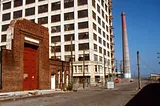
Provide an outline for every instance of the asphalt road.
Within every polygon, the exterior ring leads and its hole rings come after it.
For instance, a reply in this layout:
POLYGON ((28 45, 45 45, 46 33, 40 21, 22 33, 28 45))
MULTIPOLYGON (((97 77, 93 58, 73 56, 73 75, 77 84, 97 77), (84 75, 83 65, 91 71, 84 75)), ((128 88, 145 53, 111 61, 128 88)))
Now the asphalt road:
POLYGON ((125 84, 119 84, 115 86, 117 87, 113 90, 97 88, 91 88, 87 90, 80 90, 76 92, 63 93, 55 94, 44 95, 39 97, 35 97, 22 99, 16 100, 4 101, 0 103, 0 106, 126 106, 124 105, 139 92, 136 90, 137 86, 137 82, 131 82, 133 83, 125 84))

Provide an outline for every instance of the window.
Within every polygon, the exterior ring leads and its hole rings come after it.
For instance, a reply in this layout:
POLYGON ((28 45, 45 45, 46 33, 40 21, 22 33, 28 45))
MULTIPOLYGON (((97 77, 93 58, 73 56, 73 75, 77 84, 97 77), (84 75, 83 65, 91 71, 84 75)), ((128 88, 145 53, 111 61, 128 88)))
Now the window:
POLYGON ((59 22, 61 17, 60 16, 62 15, 59 14, 57 15, 51 16, 51 22, 59 22))
POLYGON ((52 11, 56 10, 60 10, 60 1, 58 2, 52 3, 51 9, 52 11))
POLYGON ((97 30, 97 27, 95 23, 93 23, 93 29, 96 30, 97 30))
POLYGON ((107 13, 107 5, 105 3, 105 9, 107 13))
POLYGON ((104 48, 104 55, 106 55, 106 50, 104 48))
POLYGON ((36 3, 35 2, 35 0, 26 0, 26 4, 36 3))
POLYGON ((102 44, 102 38, 99 37, 99 43, 102 44))
POLYGON ((77 34, 79 35, 79 40, 82 39, 88 39, 89 37, 89 36, 88 32, 85 32, 77 34))
POLYGON ((98 56, 94 54, 94 61, 98 61, 98 56))
POLYGON ((102 62, 102 58, 103 57, 99 56, 99 61, 102 62))
POLYGON ((95 65, 95 72, 99 71, 97 69, 97 65, 95 65))
POLYGON ((30 21, 35 22, 35 19, 31 19, 30 21))
POLYGON ((48 4, 43 5, 39 6, 38 7, 38 13, 41 13, 48 12, 48 4))
POLYGON ((110 55, 109 51, 107 51, 108 57, 110 57, 110 55))
POLYGON ((10 20, 10 13, 5 13, 7 14, 3 14, 2 19, 2 21, 10 20))
POLYGON ((92 5, 95 9, 95 0, 92 0, 92 5))
POLYGON ((98 18, 98 22, 101 26, 101 20, 99 16, 98 18))
POLYGON ((64 0, 64 8, 74 7, 74 0, 64 0))
POLYGON ((102 26, 105 30, 105 24, 102 20, 102 26))
POLYGON ((54 33, 62 31, 59 29, 61 29, 60 26, 52 26, 51 29, 51 33, 54 33))
POLYGON ((106 24, 106 30, 108 33, 108 26, 106 24))
POLYGON ((81 61, 86 60, 90 60, 89 54, 83 54, 85 55, 80 54, 79 57, 79 59, 77 60, 81 61), (84 55, 84 59, 83 57, 84 55))
POLYGON ((88 65, 85 65, 84 68, 85 72, 88 72, 88 65))
POLYGON ((74 40, 74 34, 66 34, 68 35, 64 35, 64 41, 71 41, 71 37, 72 35, 72 40, 74 40))
POLYGON ((96 19, 96 14, 93 10, 92 12, 92 16, 95 21, 96 19))
POLYGON ((103 45, 106 46, 106 42, 107 41, 103 40, 103 45))
POLYGON ((94 32, 93 34, 93 38, 96 42, 97 40, 97 36, 94 32))
POLYGON ((7 25, 2 25, 2 29, 0 30, 5 31, 8 29, 9 24, 5 24, 7 25))
POLYGON ((37 0, 40 1, 46 1, 44 0, 37 0))
POLYGON ((36 14, 35 13, 35 7, 31 7, 33 8, 29 8, 25 10, 25 16, 28 16, 36 14))
POLYGON ((64 29, 65 31, 74 30, 74 24, 66 24, 65 26, 64 24, 64 29))
POLYGON ((107 43, 107 47, 109 50, 109 43, 107 43))
POLYGON ((79 44, 79 50, 88 50, 89 48, 89 43, 82 43, 84 44, 79 44))
POLYGON ((81 18, 88 17, 88 10, 80 10, 82 11, 78 11, 78 18, 81 18))
POLYGON ((78 23, 78 29, 81 29, 88 28, 88 22, 80 22, 82 23, 78 23))
POLYGON ((106 14, 106 22, 108 22, 108 16, 106 14))
POLYGON ((82 66, 78 66, 78 71, 81 72, 82 72, 82 66))
POLYGON ((4 3, 3 6, 3 10, 10 9, 11 7, 11 2, 6 2, 8 3, 4 3))
POLYGON ((43 18, 38 18, 38 23, 41 24, 47 24, 48 22, 48 17, 41 17, 43 18))
POLYGON ((51 53, 57 52, 61 52, 61 46, 52 46, 51 49, 51 53))
POLYGON ((94 44, 94 51, 98 51, 96 50, 98 49, 96 44, 94 44))
POLYGON ((60 42, 61 41, 61 37, 59 36, 52 36, 51 39, 51 43, 60 42))
POLYGON ((77 66, 74 66, 74 71, 76 74, 77 70, 77 66))
POLYGON ((102 47, 99 47, 99 53, 102 53, 102 47))
POLYGON ((78 7, 79 5, 83 5, 87 4, 87 1, 89 0, 78 0, 78 7))
POLYGON ((23 2, 23 0, 14 0, 14 7, 22 6, 23 2))
POLYGON ((107 34, 107 40, 109 40, 109 36, 107 34))
POLYGON ((100 7, 97 3, 97 10, 100 14, 100 7))
POLYGON ((14 18, 18 18, 22 17, 22 10, 18 10, 20 11, 15 11, 13 14, 13 18, 16 19, 14 18))
POLYGON ((104 19, 105 14, 104 16, 104 11, 102 9, 102 16, 104 19))
POLYGON ((98 27, 98 33, 101 34, 101 28, 98 27))
POLYGON ((74 12, 69 12, 71 13, 65 13, 64 16, 64 20, 70 20, 74 19, 74 12))
POLYGON ((6 42, 6 34, 2 34, 4 35, 1 35, 1 42, 6 42))
MULTIPOLYGON (((71 61, 71 55, 65 55, 65 61, 71 61)), ((75 56, 73 54, 72 59, 74 62, 75 60, 75 56)))
POLYGON ((106 35, 105 32, 103 30, 103 36, 105 39, 106 35))
POLYGON ((101 4, 104 8, 104 0, 101 0, 101 4))
MULTIPOLYGON (((71 45, 65 45, 65 51, 70 51, 71 49, 71 45)), ((73 44, 72 49, 74 52, 75 49, 75 45, 73 44)))

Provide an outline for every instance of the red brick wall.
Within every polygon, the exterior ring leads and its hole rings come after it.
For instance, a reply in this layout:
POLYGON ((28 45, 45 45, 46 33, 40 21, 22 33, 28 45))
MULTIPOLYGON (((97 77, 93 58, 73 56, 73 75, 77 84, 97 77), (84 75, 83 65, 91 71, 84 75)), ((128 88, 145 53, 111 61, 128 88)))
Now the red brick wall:
POLYGON ((50 82, 49 63, 49 38, 48 29, 38 24, 32 23, 32 22, 25 19, 21 20, 13 21, 11 22, 14 23, 14 35, 13 46, 12 50, 3 50, 2 57, 2 88, 1 92, 8 91, 16 91, 23 90, 23 66, 24 62, 23 61, 24 43, 26 42, 38 46, 38 50, 37 51, 38 53, 37 58, 38 56, 37 63, 38 75, 39 85, 39 89, 50 89, 50 82), (39 44, 35 44, 31 42, 23 40, 25 36, 28 37, 38 40, 40 42, 39 44))
POLYGON ((57 60, 51 60, 49 61, 50 65, 49 67, 50 73, 50 75, 53 74, 55 75, 55 79, 56 81, 55 82, 56 86, 54 87, 58 88, 62 89, 62 88, 66 87, 66 78, 67 74, 69 79, 68 80, 69 82, 70 77, 70 72, 69 74, 70 70, 69 72, 70 68, 70 63, 68 62, 57 60), (58 82, 58 70, 60 73, 60 85, 58 82), (64 71, 64 83, 62 83, 62 71, 64 71))

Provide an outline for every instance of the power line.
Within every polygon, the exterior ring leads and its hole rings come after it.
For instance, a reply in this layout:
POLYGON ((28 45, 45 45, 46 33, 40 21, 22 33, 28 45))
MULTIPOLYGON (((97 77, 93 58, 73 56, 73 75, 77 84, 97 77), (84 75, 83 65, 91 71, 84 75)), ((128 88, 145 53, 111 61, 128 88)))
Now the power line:
POLYGON ((152 68, 140 57, 141 61, 149 68, 155 73, 157 74, 157 72, 152 68))

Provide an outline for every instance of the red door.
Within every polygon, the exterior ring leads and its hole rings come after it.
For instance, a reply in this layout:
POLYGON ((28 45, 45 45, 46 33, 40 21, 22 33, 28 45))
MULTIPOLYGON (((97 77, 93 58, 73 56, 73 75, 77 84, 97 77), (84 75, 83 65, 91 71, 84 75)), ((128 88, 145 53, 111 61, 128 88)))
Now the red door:
POLYGON ((26 90, 33 90, 37 88, 37 77, 36 73, 37 75, 37 69, 36 71, 37 66, 36 64, 37 50, 31 47, 24 47, 24 76, 23 89, 26 90))

